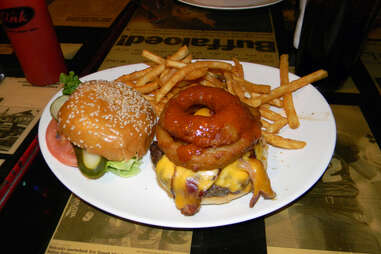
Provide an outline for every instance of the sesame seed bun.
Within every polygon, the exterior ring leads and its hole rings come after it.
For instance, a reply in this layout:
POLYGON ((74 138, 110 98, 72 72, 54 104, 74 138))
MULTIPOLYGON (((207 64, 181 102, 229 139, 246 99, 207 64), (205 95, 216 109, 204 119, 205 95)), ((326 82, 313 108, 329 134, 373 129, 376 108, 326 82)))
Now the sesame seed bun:
POLYGON ((156 120, 155 114, 149 102, 145 100, 141 94, 132 88, 124 84, 119 82, 99 80, 93 80, 81 84, 65 103, 61 108, 58 114, 58 129, 61 134, 70 140, 74 145, 82 148, 91 153, 97 154, 102 156, 109 160, 117 161, 128 160, 134 156, 141 157, 146 153, 153 139, 156 120))

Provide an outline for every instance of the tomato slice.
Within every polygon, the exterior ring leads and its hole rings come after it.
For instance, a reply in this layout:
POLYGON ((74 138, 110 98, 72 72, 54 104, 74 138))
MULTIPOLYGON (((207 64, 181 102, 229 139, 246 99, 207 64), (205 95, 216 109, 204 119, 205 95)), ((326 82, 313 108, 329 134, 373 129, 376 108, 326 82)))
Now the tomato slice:
POLYGON ((59 161, 64 164, 68 166, 77 167, 77 161, 74 149, 72 144, 66 139, 62 136, 58 134, 58 127, 56 119, 52 119, 49 124, 47 129, 46 136, 46 140, 47 146, 51 154, 59 161))

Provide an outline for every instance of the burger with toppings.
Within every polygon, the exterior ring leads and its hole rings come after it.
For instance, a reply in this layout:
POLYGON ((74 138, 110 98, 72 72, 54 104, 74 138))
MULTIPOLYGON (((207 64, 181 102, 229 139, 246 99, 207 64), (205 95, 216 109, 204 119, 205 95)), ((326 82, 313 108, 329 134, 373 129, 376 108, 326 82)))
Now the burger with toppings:
POLYGON ((274 198, 275 195, 266 172, 266 145, 261 136, 261 128, 259 111, 250 110, 235 96, 220 88, 215 88, 196 85, 187 88, 181 91, 168 102, 161 114, 156 130, 157 142, 152 143, 150 150, 159 185, 173 198, 176 206, 184 215, 195 215, 203 204, 223 204, 252 192, 253 194, 249 204, 252 208, 261 195, 265 198, 274 198))
POLYGON ((64 95, 53 102, 51 109, 53 119, 49 125, 46 136, 48 149, 58 160, 67 165, 77 166, 84 175, 90 178, 98 178, 109 171, 118 175, 127 177, 136 174, 139 170, 140 159, 145 155, 153 139, 156 122, 156 116, 150 104, 144 99, 142 95, 132 88, 120 82, 98 80, 94 80, 80 84, 70 96, 64 95))

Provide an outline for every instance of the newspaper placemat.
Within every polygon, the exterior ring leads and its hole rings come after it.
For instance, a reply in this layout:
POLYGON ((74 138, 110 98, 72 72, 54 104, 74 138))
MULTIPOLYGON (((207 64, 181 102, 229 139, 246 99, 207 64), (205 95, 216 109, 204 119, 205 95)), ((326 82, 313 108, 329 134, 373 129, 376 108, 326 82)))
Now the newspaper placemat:
POLYGON ((143 1, 142 5, 136 12, 106 57, 99 69, 105 69, 118 66, 143 62, 141 55, 143 48, 164 57, 174 52, 183 45, 187 45, 194 59, 221 59, 230 60, 234 57, 241 61, 257 63, 273 66, 279 66, 278 54, 270 11, 266 9, 261 9, 238 12, 225 12, 196 8, 173 1, 162 1, 163 5, 159 7, 149 3, 155 1, 143 1))
POLYGON ((60 88, 58 85, 54 85, 43 87, 32 86, 25 78, 18 78, 6 77, 2 82, 0 86, 0 149, 0 153, 5 154, 13 154, 28 134, 38 121, 42 111, 53 95, 58 92, 60 88))
MULTIPOLYGON (((82 43, 60 43, 60 46, 65 59, 68 60, 72 60, 79 50, 83 45, 82 43)), ((2 43, 4 44, 0 44, 0 55, 10 55, 14 53, 13 49, 11 44, 10 44, 2 43)))
POLYGON ((54 234, 46 250, 45 254, 62 253, 72 254, 93 253, 111 253, 115 254, 130 253, 143 253, 158 254, 164 253, 171 254, 190 253, 192 238, 192 231, 172 230, 155 227, 139 224, 107 214, 100 210, 91 206, 72 194, 68 201, 57 226, 54 234))
POLYGON ((49 10, 52 18, 53 24, 56 26, 88 27, 109 27, 113 22, 122 10, 126 7, 130 0, 80 0, 82 1, 74 0, 54 0, 49 6, 49 10))
POLYGON ((381 206, 379 191, 381 187, 381 151, 377 144, 361 111, 359 106, 333 105, 332 109, 337 123, 337 143, 334 155, 325 173, 319 182, 306 194, 289 207, 265 218, 267 244, 273 252, 268 253, 287 253, 279 250, 300 249, 305 253, 315 253, 319 251, 340 251, 350 253, 381 253, 381 218, 380 214, 381 206))

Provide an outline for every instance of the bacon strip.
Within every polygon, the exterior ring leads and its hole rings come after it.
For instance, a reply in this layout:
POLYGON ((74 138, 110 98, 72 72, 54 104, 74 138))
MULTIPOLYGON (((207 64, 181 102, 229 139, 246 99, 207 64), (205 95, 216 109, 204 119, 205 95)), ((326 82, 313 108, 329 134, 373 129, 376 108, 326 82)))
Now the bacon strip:
POLYGON ((198 212, 200 208, 201 202, 201 196, 202 194, 199 188, 198 183, 193 177, 194 172, 190 170, 183 168, 176 167, 175 172, 172 183, 172 191, 174 196, 176 207, 180 210, 183 215, 191 216, 198 212))
POLYGON ((182 214, 187 215, 193 215, 199 211, 201 204, 201 193, 198 187, 198 183, 191 178, 188 178, 186 182, 185 192, 184 194, 185 198, 188 202, 187 203, 181 210, 182 214))

